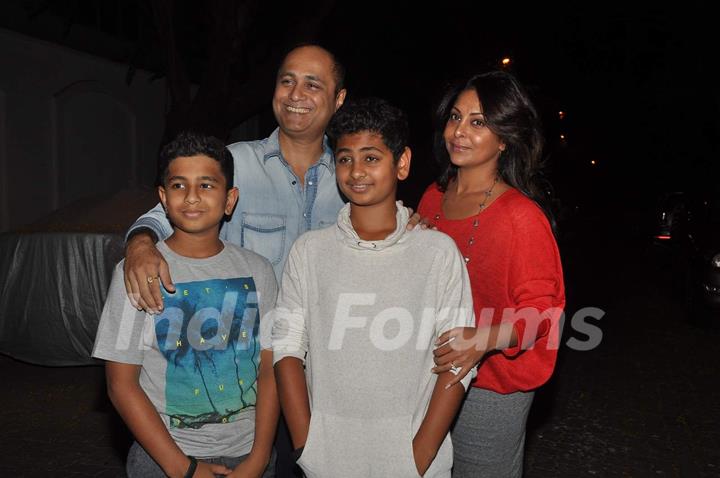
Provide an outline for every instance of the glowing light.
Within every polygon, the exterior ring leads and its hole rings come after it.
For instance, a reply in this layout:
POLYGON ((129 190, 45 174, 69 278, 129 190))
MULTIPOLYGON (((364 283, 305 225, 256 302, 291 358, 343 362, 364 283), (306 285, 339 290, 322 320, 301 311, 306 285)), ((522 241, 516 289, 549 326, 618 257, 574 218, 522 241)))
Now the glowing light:
POLYGON ((509 66, 511 62, 511 59, 507 57, 506 57, 501 60, 501 64, 506 67, 507 66, 509 66))
POLYGON ((563 134, 561 134, 560 137, 561 140, 565 140, 565 135, 563 134))
POLYGON ((596 165, 596 161, 595 160, 591 160, 591 164, 594 165, 596 165))
POLYGON ((564 111, 560 111, 558 112, 559 118, 559 119, 563 120, 565 116, 565 112, 564 111))

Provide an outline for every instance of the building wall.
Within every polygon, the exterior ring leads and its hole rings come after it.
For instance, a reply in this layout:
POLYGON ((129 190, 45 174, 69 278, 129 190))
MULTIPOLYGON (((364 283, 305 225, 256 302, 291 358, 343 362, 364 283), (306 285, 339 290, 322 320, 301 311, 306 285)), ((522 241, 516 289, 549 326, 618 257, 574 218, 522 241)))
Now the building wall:
POLYGON ((6 148, 7 142, 6 138, 5 103, 5 92, 0 88, 0 231, 4 230, 5 226, 9 223, 9 197, 7 193, 9 185, 8 176, 6 170, 6 148))
POLYGON ((164 82, 160 80, 151 81, 149 72, 137 71, 131 84, 126 84, 127 66, 9 31, 0 28, 0 165, 0 232, 32 222, 51 211, 84 197, 142 185, 151 185, 154 179, 157 152, 164 124, 165 94, 164 82))

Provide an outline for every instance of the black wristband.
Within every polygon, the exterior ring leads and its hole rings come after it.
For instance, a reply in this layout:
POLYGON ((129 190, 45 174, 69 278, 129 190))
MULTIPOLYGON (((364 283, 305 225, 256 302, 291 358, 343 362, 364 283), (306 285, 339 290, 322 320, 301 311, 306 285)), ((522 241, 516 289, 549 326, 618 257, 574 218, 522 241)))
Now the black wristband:
POLYGON ((196 470, 197 466, 197 461, 196 457, 188 456, 190 463, 186 472, 184 478, 192 478, 196 470))
POLYGON ((304 446, 302 446, 296 449, 291 452, 291 456, 294 462, 297 462, 304 450, 304 446))

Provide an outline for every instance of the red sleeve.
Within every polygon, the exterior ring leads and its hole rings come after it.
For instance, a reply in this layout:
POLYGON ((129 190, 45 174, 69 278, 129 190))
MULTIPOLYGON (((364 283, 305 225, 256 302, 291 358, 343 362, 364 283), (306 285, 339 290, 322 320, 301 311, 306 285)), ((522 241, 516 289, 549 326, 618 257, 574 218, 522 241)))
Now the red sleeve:
POLYGON ((517 345, 503 351, 504 355, 512 357, 533 346, 548 346, 547 341, 559 342, 559 323, 565 303, 563 275, 559 252, 550 225, 542 211, 533 203, 529 203, 513 210, 513 232, 511 249, 512 253, 508 280, 510 297, 513 306, 511 310, 512 319, 503 316, 503 320, 513 320, 518 340, 517 345))

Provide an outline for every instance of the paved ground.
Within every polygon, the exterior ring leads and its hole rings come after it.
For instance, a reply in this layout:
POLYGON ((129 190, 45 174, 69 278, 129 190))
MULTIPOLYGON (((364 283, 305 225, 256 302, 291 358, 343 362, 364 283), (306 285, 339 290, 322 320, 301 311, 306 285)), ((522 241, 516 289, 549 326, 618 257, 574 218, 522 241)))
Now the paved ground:
POLYGON ((619 242, 607 237, 597 241, 588 238, 588 246, 571 257, 579 263, 568 265, 569 312, 592 305, 602 307, 607 314, 598 322, 605 334, 600 346, 588 353, 563 348, 553 381, 541 392, 527 444, 526 467, 528 477, 606 476, 611 477, 720 477, 720 389, 717 353, 720 334, 716 328, 690 325, 684 318, 683 302, 677 291, 677 282, 664 256, 634 241, 619 242), (614 258, 601 252, 605 248, 613 251, 614 258))
MULTIPOLYGON (((563 346, 555 377, 539 393, 531 415, 527 440, 526 471, 527 478, 600 476, 605 477, 720 477, 720 385, 716 355, 720 332, 688 325, 682 319, 682 301, 674 295, 671 275, 661 257, 654 254, 638 240, 598 237, 591 226, 585 234, 579 229, 567 242, 584 246, 563 246, 568 289, 568 316, 587 305, 602 308, 607 314, 596 323, 604 333, 600 346, 584 353, 563 346)), ((43 368, 0 357, 0 375, 3 379, 0 395, 0 477, 116 477, 123 476, 123 458, 130 440, 105 396, 102 369, 96 367, 74 368, 43 368)), ((584 340, 584 334, 570 330, 569 323, 564 337, 584 340)))

